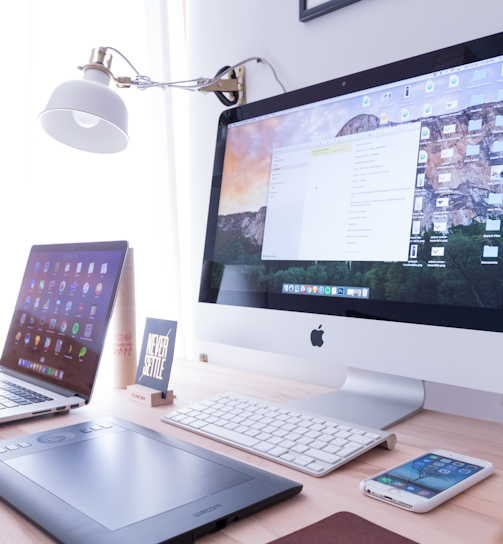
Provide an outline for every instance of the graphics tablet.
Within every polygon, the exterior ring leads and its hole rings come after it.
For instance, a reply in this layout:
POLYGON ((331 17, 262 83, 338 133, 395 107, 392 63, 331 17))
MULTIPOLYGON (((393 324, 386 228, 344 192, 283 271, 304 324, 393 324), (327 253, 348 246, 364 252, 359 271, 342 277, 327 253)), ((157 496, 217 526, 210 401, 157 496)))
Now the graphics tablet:
POLYGON ((118 418, 108 418, 0 441, 0 496, 60 541, 70 544, 97 542, 102 544, 131 543, 153 544, 163 542, 190 542, 203 535, 223 528, 228 524, 299 493, 302 485, 251 466, 118 418))

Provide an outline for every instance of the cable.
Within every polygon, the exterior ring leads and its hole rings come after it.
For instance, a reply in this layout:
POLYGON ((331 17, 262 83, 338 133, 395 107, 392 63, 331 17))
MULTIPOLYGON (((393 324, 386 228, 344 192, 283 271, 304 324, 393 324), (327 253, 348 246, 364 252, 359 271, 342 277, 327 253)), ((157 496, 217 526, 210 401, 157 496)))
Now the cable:
POLYGON ((205 87, 209 86, 218 81, 224 76, 233 71, 239 66, 255 60, 259 63, 264 63, 270 68, 276 80, 285 94, 287 92, 284 86, 279 79, 272 65, 266 59, 259 57, 251 57, 225 69, 221 73, 217 73, 215 77, 210 79, 200 78, 176 82, 160 82, 152 81, 149 76, 142 75, 138 72, 129 60, 119 51, 111 46, 105 48, 115 52, 121 56, 129 65, 137 75, 131 83, 140 90, 145 90, 153 87, 178 88, 191 91, 204 90, 205 87), (185 84, 197 82, 191 86, 185 84))

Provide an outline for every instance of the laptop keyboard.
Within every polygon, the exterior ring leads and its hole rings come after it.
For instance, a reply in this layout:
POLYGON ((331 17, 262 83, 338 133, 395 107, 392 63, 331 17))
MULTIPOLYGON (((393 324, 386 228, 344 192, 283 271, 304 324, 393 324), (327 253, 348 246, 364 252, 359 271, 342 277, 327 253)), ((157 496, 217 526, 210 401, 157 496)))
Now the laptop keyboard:
POLYGON ((384 442, 387 449, 393 449, 397 438, 392 433, 332 418, 320 418, 308 412, 299 410, 291 411, 280 404, 273 404, 259 399, 232 393, 226 393, 190 406, 173 411, 161 417, 162 421, 225 443, 314 476, 322 476, 384 442))
POLYGON ((5 380, 0 380, 0 410, 21 406, 40 403, 47 401, 53 400, 52 398, 5 380))

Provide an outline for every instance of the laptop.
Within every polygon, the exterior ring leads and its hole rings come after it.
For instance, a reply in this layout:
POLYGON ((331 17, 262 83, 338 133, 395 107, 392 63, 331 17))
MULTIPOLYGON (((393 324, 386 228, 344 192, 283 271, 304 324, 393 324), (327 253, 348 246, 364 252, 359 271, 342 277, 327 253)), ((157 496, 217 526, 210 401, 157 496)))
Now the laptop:
POLYGON ((107 330, 117 293, 128 249, 127 241, 48 245, 35 245, 31 249, 0 362, 0 423, 60 411, 66 411, 83 406, 90 401, 95 383, 107 330))

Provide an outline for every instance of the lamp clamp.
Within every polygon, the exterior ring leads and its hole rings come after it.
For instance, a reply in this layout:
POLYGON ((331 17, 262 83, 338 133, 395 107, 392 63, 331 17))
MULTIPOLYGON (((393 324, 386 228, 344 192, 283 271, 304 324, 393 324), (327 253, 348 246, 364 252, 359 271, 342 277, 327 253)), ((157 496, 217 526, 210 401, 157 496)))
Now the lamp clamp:
MULTIPOLYGON (((223 77, 209 85, 203 87, 197 90, 204 93, 209 92, 214 92, 219 100, 225 105, 228 106, 234 105, 239 106, 246 103, 246 83, 245 68, 243 64, 230 71, 227 78, 223 77), (227 97, 222 94, 227 92, 227 97)), ((227 65, 217 72, 217 76, 229 68, 227 65)), ((200 80, 199 83, 203 85, 207 80, 200 80)))

